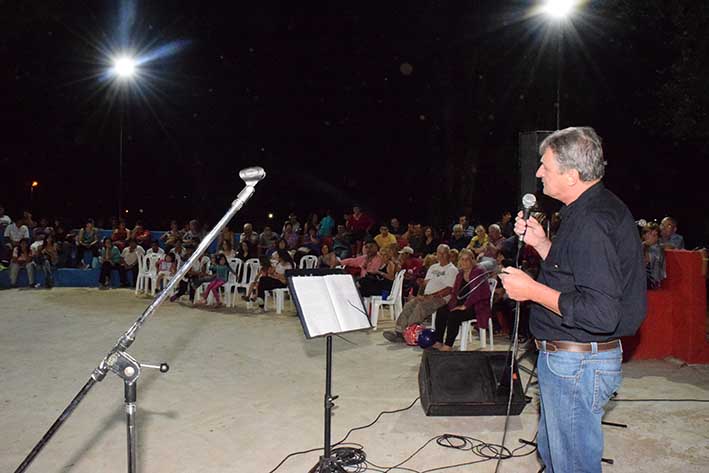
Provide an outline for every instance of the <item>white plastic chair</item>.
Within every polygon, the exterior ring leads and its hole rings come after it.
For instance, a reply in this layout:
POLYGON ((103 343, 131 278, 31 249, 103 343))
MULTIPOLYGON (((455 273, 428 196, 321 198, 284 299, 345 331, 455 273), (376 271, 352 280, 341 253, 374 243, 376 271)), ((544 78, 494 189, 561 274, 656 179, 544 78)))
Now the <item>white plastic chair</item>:
POLYGON ((142 261, 142 267, 139 261, 139 271, 138 280, 136 286, 136 294, 149 291, 151 295, 155 296, 157 281, 157 263, 161 256, 157 254, 149 254, 138 258, 142 261))
POLYGON ((313 255, 304 255, 299 262, 299 269, 312 269, 317 267, 318 261, 318 257, 313 255))
POLYGON ((228 263, 234 272, 234 273, 229 272, 228 278, 223 287, 225 294, 225 304, 229 307, 233 307, 235 304, 235 300, 238 295, 237 286, 239 279, 238 279, 241 274, 243 261, 237 258, 229 258, 228 263))
MULTIPOLYGON (((211 258, 207 255, 205 255, 200 258, 200 271, 205 273, 209 273, 211 268, 211 258)), ((196 298, 203 298, 209 283, 203 283, 196 291, 196 298)), ((207 303, 211 303, 214 297, 209 294, 207 296, 207 303)))
POLYGON ((372 296, 368 298, 367 306, 369 307, 370 315, 370 320, 374 330, 376 331, 380 307, 388 307, 392 320, 395 321, 403 309, 402 302, 403 281, 404 279, 405 270, 401 270, 395 276, 389 296, 385 300, 380 296, 372 296))
MULTIPOLYGON (((260 262, 256 257, 243 262, 241 270, 241 277, 235 287, 238 293, 238 289, 242 288, 246 291, 248 291, 250 286, 255 282, 261 269, 260 262)), ((232 300, 232 304, 235 305, 236 295, 232 300)), ((250 307, 249 303, 246 307, 250 307)))
MULTIPOLYGON (((468 321, 464 321, 461 325, 461 329, 460 333, 461 341, 460 346, 462 351, 466 351, 469 341, 471 330, 472 322, 476 322, 476 318, 468 321)), ((483 348, 487 346, 486 341, 486 331, 489 335, 489 343, 491 348, 494 348, 493 330, 492 313, 489 320, 487 329, 483 328, 479 328, 480 341, 483 348)), ((488 281, 491 293, 490 300, 490 307, 492 308, 494 298, 494 294, 497 284, 497 278, 490 278, 488 281)))

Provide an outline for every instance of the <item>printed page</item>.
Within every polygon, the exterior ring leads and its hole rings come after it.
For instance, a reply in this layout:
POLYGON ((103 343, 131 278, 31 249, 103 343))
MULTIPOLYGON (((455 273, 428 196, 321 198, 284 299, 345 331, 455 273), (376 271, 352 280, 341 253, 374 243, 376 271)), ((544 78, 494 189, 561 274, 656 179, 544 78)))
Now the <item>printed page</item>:
POLYGON ((363 329, 371 327, 367 314, 353 280, 350 275, 334 274, 336 275, 328 275, 324 277, 340 326, 343 332, 347 331, 363 329))
POLYGON ((293 287, 295 289, 297 296, 310 337, 318 336, 329 333, 338 333, 342 330, 335 315, 335 311, 328 293, 328 289, 322 277, 314 277, 304 276, 291 278, 293 287))

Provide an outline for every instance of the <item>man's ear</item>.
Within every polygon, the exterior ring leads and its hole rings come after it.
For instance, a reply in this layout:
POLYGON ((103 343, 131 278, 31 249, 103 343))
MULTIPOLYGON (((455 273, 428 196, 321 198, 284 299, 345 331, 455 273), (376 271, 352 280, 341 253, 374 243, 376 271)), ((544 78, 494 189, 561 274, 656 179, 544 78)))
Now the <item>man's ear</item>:
POLYGON ((566 181, 568 186, 571 187, 575 186, 580 180, 580 176, 578 170, 574 169, 569 169, 565 174, 566 181))

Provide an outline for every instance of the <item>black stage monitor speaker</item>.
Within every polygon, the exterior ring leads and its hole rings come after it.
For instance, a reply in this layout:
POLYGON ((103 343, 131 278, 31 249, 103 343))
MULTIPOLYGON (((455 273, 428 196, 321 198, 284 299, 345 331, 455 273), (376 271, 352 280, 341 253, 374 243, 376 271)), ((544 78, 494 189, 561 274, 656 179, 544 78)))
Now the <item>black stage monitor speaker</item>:
MULTIPOLYGON (((419 384, 421 403, 427 416, 482 416, 505 415, 508 397, 510 352, 504 351, 482 352, 478 351, 464 352, 450 352, 424 351, 419 373, 419 384)), ((526 403, 518 371, 515 365, 515 377, 511 410, 511 415, 520 415, 526 403)))

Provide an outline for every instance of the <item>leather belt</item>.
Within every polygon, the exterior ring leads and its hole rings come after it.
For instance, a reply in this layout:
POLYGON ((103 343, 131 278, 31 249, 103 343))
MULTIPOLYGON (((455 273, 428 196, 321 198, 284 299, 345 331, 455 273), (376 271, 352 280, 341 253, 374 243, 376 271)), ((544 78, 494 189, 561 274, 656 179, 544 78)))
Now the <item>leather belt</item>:
MULTIPOLYGON (((567 341, 548 341, 544 342, 535 339, 535 343, 538 349, 550 352, 562 351, 582 353, 592 353, 593 351, 592 343, 583 343, 567 341)), ((605 342, 595 342, 597 346, 597 352, 611 351, 621 347, 621 342, 617 339, 605 342)))

